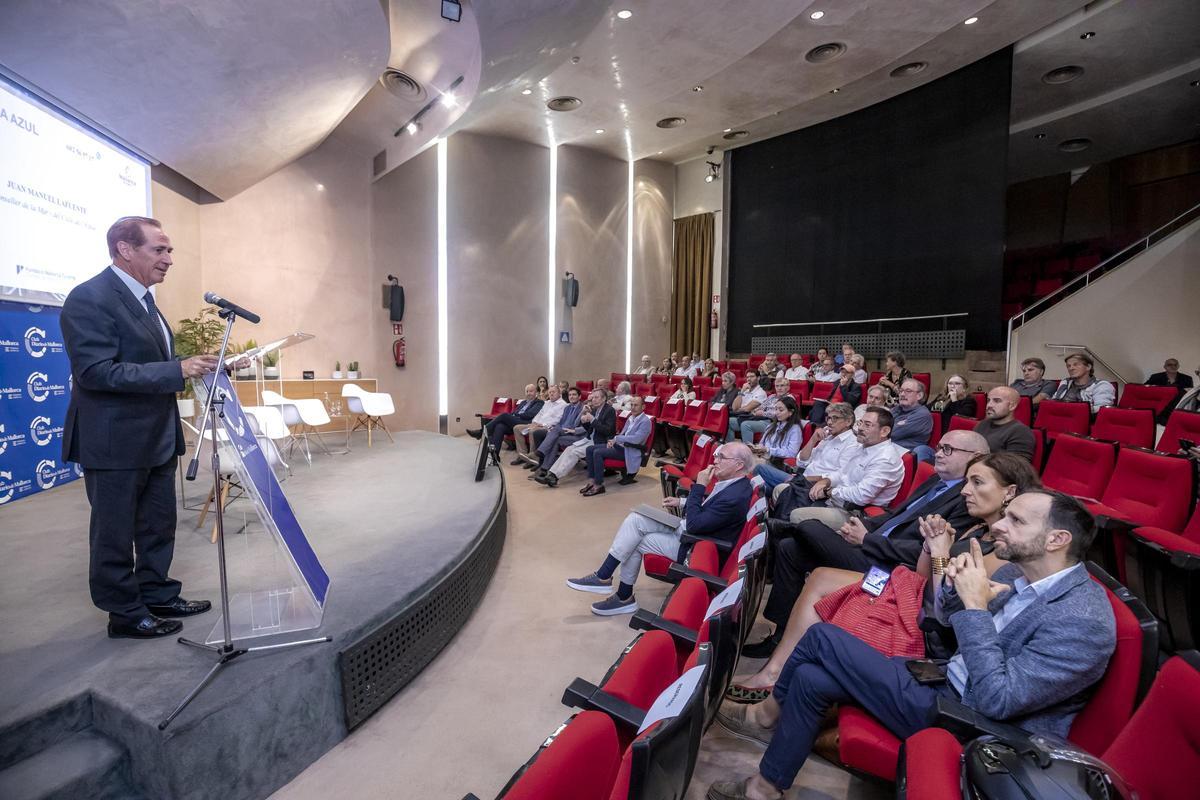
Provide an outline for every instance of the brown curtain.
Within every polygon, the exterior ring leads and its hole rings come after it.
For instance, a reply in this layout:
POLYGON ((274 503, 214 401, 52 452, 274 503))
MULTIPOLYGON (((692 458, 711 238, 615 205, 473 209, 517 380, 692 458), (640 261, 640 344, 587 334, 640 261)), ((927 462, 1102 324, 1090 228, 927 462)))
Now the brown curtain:
POLYGON ((671 350, 684 354, 699 353, 703 358, 710 355, 710 322, 712 283, 712 263, 714 243, 714 213, 705 213, 674 220, 674 269, 671 323, 671 350))

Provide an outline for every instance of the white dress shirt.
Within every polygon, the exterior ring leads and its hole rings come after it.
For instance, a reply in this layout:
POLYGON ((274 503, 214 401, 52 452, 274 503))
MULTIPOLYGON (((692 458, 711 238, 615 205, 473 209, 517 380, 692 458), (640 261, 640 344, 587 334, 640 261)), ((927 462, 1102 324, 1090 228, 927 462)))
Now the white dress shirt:
POLYGON ((848 505, 863 506, 873 505, 886 506, 896 497, 902 482, 904 474, 903 457, 907 451, 887 439, 869 447, 860 447, 852 453, 844 465, 837 472, 826 476, 831 480, 830 504, 839 507, 848 505))
POLYGON ((757 385, 748 393, 743 390, 739 391, 739 395, 742 399, 742 403, 739 410, 745 411, 748 404, 753 401, 757 401, 760 405, 767 400, 767 393, 762 387, 757 385))
POLYGON ((618 394, 613 396, 612 401, 612 406, 618 414, 629 411, 633 397, 632 393, 623 395, 618 394))
MULTIPOLYGON (((146 303, 144 297, 149 290, 128 273, 118 268, 114 265, 110 265, 110 268, 135 297, 141 307, 149 314, 149 308, 146 303)), ((164 343, 170 352, 170 336, 160 312, 157 316, 164 343)))
POLYGON ((855 450, 861 447, 858 442, 852 428, 833 437, 825 439, 816 445, 811 452, 811 457, 807 462, 797 461, 797 466, 803 467, 803 473, 806 478, 812 478, 832 475, 840 470, 855 450))
POLYGON ((807 380, 809 370, 802 365, 790 368, 785 371, 784 376, 790 381, 807 380))
POLYGON ((809 372, 814 381, 829 382, 838 382, 840 378, 840 370, 836 369, 826 371, 819 367, 815 367, 809 372))
POLYGON ((532 424, 539 425, 547 428, 558 423, 562 417, 568 404, 560 398, 558 400, 550 401, 546 401, 539 412, 532 421, 532 424))

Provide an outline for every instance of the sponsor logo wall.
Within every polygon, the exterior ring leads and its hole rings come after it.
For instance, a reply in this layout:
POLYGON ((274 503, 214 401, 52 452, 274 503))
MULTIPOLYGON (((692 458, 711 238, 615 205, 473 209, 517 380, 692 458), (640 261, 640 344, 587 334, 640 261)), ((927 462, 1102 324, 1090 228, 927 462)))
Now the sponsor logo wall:
POLYGON ((59 321, 60 308, 0 301, 0 505, 11 503, 35 493, 64 484, 81 476, 81 469, 62 459, 62 437, 72 381, 59 321))

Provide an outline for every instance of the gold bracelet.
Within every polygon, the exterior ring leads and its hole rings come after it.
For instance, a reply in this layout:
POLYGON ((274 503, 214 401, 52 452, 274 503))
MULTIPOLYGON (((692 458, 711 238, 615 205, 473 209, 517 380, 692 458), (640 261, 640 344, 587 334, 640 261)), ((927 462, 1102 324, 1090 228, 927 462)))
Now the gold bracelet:
POLYGON ((931 556, 932 573, 937 576, 943 575, 948 567, 950 559, 947 557, 931 556))

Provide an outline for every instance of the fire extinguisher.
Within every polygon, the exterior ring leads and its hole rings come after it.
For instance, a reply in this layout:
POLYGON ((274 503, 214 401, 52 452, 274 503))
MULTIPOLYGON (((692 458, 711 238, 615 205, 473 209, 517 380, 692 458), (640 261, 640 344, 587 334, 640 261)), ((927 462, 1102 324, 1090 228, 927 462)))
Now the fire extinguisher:
POLYGON ((402 337, 395 340, 393 344, 393 354, 396 367, 405 367, 405 339, 402 337))
POLYGON ((712 310, 710 317, 710 328, 714 330, 719 329, 719 318, 718 311, 712 310))

